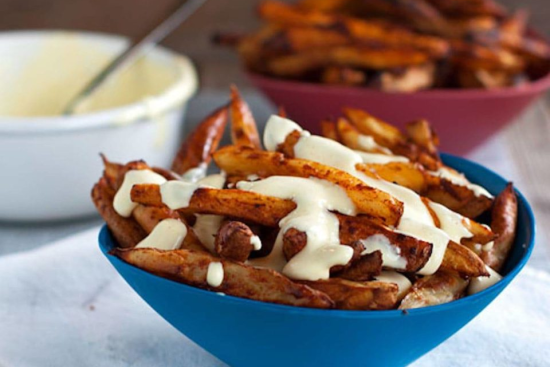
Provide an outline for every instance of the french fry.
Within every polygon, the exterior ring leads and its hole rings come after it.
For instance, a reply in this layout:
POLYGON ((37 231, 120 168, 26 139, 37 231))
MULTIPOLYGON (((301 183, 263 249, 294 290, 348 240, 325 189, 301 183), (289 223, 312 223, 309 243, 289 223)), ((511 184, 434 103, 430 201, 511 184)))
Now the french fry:
POLYGON ((411 141, 422 148, 430 155, 435 159, 439 159, 438 154, 437 146, 439 145, 439 139, 432 129, 428 122, 423 119, 413 121, 406 124, 406 132, 411 141))
POLYGON ((333 303, 328 296, 307 286, 295 283, 271 269, 256 268, 239 263, 214 257, 208 253, 179 249, 181 250, 164 251, 153 249, 134 249, 128 250, 114 249, 111 253, 130 264, 157 275, 200 288, 209 289, 239 297, 253 299, 260 301, 304 307, 321 308, 333 308, 333 303), (215 262, 222 263, 224 276, 221 285, 217 287, 210 286, 206 281, 209 264, 215 262))
POLYGON ((427 89, 433 87, 436 81, 435 67, 433 63, 426 63, 421 65, 417 65, 400 68, 394 71, 393 70, 383 71, 377 76, 375 80, 369 83, 369 87, 374 87, 387 92, 412 92, 427 89))
POLYGON ((309 178, 314 177, 326 180, 342 187, 356 206, 358 212, 368 215, 388 225, 396 225, 402 213, 402 203, 398 201, 388 194, 365 185, 361 180, 345 172, 311 161, 298 159, 286 158, 281 154, 276 152, 259 151, 243 147, 228 146, 217 151, 214 155, 214 160, 219 167, 229 174, 241 175, 258 174, 263 177, 278 175, 309 178))
POLYGON ((95 184, 92 191, 92 199, 99 213, 102 217, 104 219, 120 247, 125 248, 133 247, 143 239, 147 234, 133 218, 125 218, 118 215, 114 209, 112 204, 114 196, 114 192, 110 189, 105 179, 101 178, 98 183, 95 184))
POLYGON ((354 4, 354 0, 302 0, 298 2, 299 8, 310 10, 314 10, 323 12, 327 13, 340 12, 354 4))
POLYGON ((470 189, 464 186, 456 184, 446 179, 427 174, 425 175, 426 183, 425 191, 423 193, 426 197, 436 202, 444 205, 450 209, 468 218, 476 218, 490 208, 492 204, 492 199, 483 195, 477 195, 470 189))
MULTIPOLYGON (((295 228, 289 228, 284 232, 282 239, 282 247, 283 253, 287 261, 288 261, 304 249, 307 244, 307 233, 306 233, 295 228)), ((365 249, 364 245, 359 241, 354 241, 356 242, 342 244, 352 248, 353 252, 352 256, 348 263, 344 265, 335 265, 330 268, 330 274, 339 274, 349 268, 362 257, 362 253, 365 249)), ((369 264, 364 264, 352 274, 359 274, 359 270, 366 269, 369 264)), ((370 264, 370 269, 373 269, 374 264, 370 264)), ((370 270, 374 273, 376 270, 370 270)), ((381 262, 380 264, 380 271, 381 269, 381 262)))
POLYGON ((365 84, 367 80, 367 76, 364 71, 348 67, 328 66, 322 71, 321 81, 326 84, 339 85, 352 86, 365 84))
POLYGON ((450 16, 468 17, 473 16, 482 16, 499 17, 504 15, 504 9, 492 0, 426 0, 432 5, 442 12, 450 16))
POLYGON ((253 248, 251 241, 251 239, 254 235, 250 228, 241 222, 235 221, 227 221, 219 228, 215 242, 215 251, 221 258, 239 262, 243 262, 247 260, 253 248))
POLYGON ((410 309, 437 305, 450 302, 459 298, 463 295, 465 289, 469 282, 461 278, 452 273, 438 270, 435 274, 423 277, 414 283, 412 287, 401 302, 399 309, 410 309))
POLYGON ((451 43, 453 52, 451 58, 451 63, 457 67, 469 70, 498 70, 512 73, 516 73, 522 70, 525 65, 523 60, 515 54, 501 47, 492 46, 488 47, 478 44, 469 44, 458 40, 451 43))
POLYGON ((348 280, 355 281, 365 281, 372 280, 375 276, 380 274, 382 270, 382 255, 380 251, 376 251, 362 256, 358 259, 352 262, 350 266, 344 269, 340 272, 336 274, 336 277, 348 280))
POLYGON ((336 308, 346 310, 382 310, 394 308, 397 303, 397 296, 398 288, 396 284, 375 281, 363 282, 355 282, 344 279, 334 278, 315 281, 303 281, 302 283, 307 285, 312 288, 327 294, 335 302, 336 308))
POLYGON ((215 111, 198 125, 196 129, 189 135, 179 149, 177 154, 172 163, 172 170, 178 174, 182 174, 192 168, 198 167, 201 164, 208 164, 211 159, 211 154, 216 150, 221 139, 227 122, 227 106, 222 106, 215 111))
MULTIPOLYGON (((285 200, 267 196, 251 192, 234 189, 225 189, 199 188, 193 192, 188 208, 182 208, 181 212, 187 212, 201 214, 212 214, 226 216, 267 226, 276 227, 279 221, 295 209, 296 204, 290 200, 285 200)), ((163 206, 159 185, 143 184, 141 185, 134 185, 131 192, 132 201, 146 205, 159 206, 163 206)))
MULTIPOLYGON (((293 31, 307 29, 311 30, 316 29, 320 33, 313 33, 308 37, 302 37, 310 40, 314 39, 319 41, 308 43, 296 48, 292 47, 295 51, 318 46, 337 45, 348 43, 352 40, 359 44, 364 43, 368 44, 376 43, 387 46, 404 47, 410 47, 427 52, 434 57, 439 57, 445 55, 449 48, 444 40, 431 36, 415 34, 403 28, 392 27, 380 22, 369 22, 355 18, 338 16, 314 10, 273 1, 265 1, 260 4, 259 9, 260 16, 269 22, 293 31)), ((299 43, 290 41, 290 45, 299 43)))
POLYGON ((408 188, 420 194, 424 193, 426 189, 426 182, 425 175, 422 168, 418 164, 407 162, 392 162, 385 164, 368 164, 358 165, 357 169, 364 172, 369 171, 374 172, 381 178, 387 181, 397 183, 397 184, 408 188))
POLYGON ((399 129, 377 118, 362 110, 351 108, 343 108, 345 117, 356 127, 361 134, 372 136, 377 143, 390 149, 401 144, 405 144, 406 138, 399 129))
POLYGON ((407 162, 392 162, 385 164, 362 164, 357 166, 358 170, 365 173, 374 172, 381 178, 387 181, 396 183, 397 184, 408 188, 420 194, 425 192, 427 183, 422 168, 418 166, 418 164, 407 162))
POLYGON ((344 145, 352 149, 357 150, 369 152, 380 153, 387 154, 387 149, 376 146, 374 148, 370 147, 365 147, 365 145, 361 143, 361 138, 364 137, 355 126, 350 123, 346 118, 340 117, 336 123, 337 134, 344 145))
POLYGON ((305 12, 296 10, 293 6, 277 1, 262 1, 259 5, 257 9, 259 16, 268 22, 284 26, 302 26, 306 25, 324 27, 330 26, 333 22, 332 16, 316 11, 309 11, 305 12))
POLYGON ((447 270, 463 278, 468 278, 482 276, 487 276, 489 275, 485 267, 483 260, 472 251, 463 245, 450 241, 448 244, 440 269, 443 270, 447 270))
POLYGON ((339 141, 340 141, 339 135, 337 130, 336 123, 332 121, 328 120, 325 120, 321 121, 321 135, 332 140, 339 141))
POLYGON ((388 239, 389 243, 397 248, 400 255, 405 259, 406 263, 405 269, 398 269, 409 272, 415 272, 421 269, 428 261, 432 252, 432 244, 415 238, 392 231, 384 227, 371 222, 369 218, 358 216, 349 216, 337 214, 340 225, 340 241, 344 244, 348 244, 368 239, 370 237, 376 235, 382 235, 388 239))
MULTIPOLYGON (((122 247, 133 247, 139 243, 143 238, 153 230, 160 221, 168 218, 181 220, 186 226, 188 230, 187 234, 179 248, 199 251, 205 251, 205 249, 185 220, 176 213, 163 206, 149 206, 139 205, 132 211, 132 218, 125 218, 120 216, 114 209, 112 204, 114 195, 119 188, 126 172, 136 169, 151 169, 144 161, 136 161, 123 165, 110 162, 106 157, 102 156, 105 167, 104 176, 96 186, 104 186, 107 193, 98 191, 95 195, 100 195, 96 197, 92 192, 93 200, 119 243, 124 244, 122 247), (132 238, 131 240, 126 239, 118 240, 125 232, 131 234, 132 238), (98 205, 100 201, 105 206, 100 210, 98 205), (136 224, 140 231, 134 228, 136 224), (120 230, 115 227, 123 227, 120 230)), ((170 178, 171 173, 167 171, 163 173, 170 178)))
MULTIPOLYGON (((233 145, 248 146, 254 148, 261 149, 261 145, 259 136, 254 118, 247 103, 241 98, 237 88, 233 85, 231 88, 231 101, 230 105, 231 117, 231 134, 233 145)), ((214 151, 217 147, 217 144, 214 148, 214 151)))
POLYGON ((305 232, 297 230, 296 228, 289 228, 283 235, 282 241, 283 245, 283 253, 287 261, 288 261, 305 248, 307 244, 307 235, 305 232))
POLYGON ((372 48, 357 46, 339 46, 330 48, 314 49, 285 56, 275 57, 269 60, 266 65, 267 71, 277 76, 292 77, 302 76, 311 71, 320 69, 331 65, 364 68, 368 68, 377 70, 382 69, 403 67, 423 64, 429 61, 429 55, 421 51, 412 49, 383 47, 377 48, 372 48))
POLYGON ((488 266, 498 272, 502 267, 512 247, 516 232, 517 220, 518 213, 517 212, 517 198, 513 186, 510 182, 505 189, 496 197, 492 211, 491 229, 498 235, 494 241, 493 246, 482 252, 481 257, 488 266))
POLYGON ((325 48, 352 44, 353 40, 348 36, 335 29, 329 29, 313 27, 295 27, 293 28, 285 28, 264 43, 264 47, 269 49, 270 54, 280 54, 297 53, 309 50, 315 48, 325 48))

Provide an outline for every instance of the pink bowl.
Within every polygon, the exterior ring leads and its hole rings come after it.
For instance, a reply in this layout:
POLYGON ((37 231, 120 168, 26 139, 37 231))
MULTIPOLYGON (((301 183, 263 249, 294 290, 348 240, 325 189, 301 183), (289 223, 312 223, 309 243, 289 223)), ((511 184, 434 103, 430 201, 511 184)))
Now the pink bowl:
POLYGON ((493 135, 516 117, 539 96, 550 87, 550 74, 538 80, 521 87, 486 90, 479 89, 445 90, 431 90, 412 93, 390 93, 359 87, 330 86, 312 83, 276 79, 248 72, 247 74, 252 83, 277 105, 284 107, 290 117, 312 132, 319 132, 319 121, 324 118, 340 116, 342 107, 353 107, 363 109, 374 115, 400 127, 409 121, 420 118, 428 119, 440 138, 442 151, 460 155, 464 155, 493 135))

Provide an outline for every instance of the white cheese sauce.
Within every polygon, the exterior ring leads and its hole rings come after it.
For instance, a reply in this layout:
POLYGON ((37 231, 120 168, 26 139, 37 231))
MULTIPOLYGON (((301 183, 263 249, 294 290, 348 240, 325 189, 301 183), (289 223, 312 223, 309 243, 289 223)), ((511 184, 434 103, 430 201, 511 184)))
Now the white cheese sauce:
POLYGON ((405 276, 397 272, 393 271, 382 271, 380 275, 374 277, 375 280, 383 282, 396 284, 398 287, 398 292, 397 297, 399 300, 403 298, 412 286, 411 281, 405 276))
MULTIPOLYGON (((357 177, 370 186, 390 194, 404 204, 403 214, 395 231, 429 242, 433 245, 432 254, 428 262, 418 273, 426 275, 432 274, 440 267, 449 240, 458 239, 459 236, 468 237, 473 236, 463 225, 462 221, 463 217, 447 209, 442 209, 436 205, 434 211, 441 215, 440 221, 444 229, 437 228, 429 210, 424 203, 419 195, 407 188, 379 179, 369 177, 356 169, 357 164, 363 163, 363 158, 356 152, 335 141, 318 136, 312 136, 305 134, 300 126, 286 118, 284 131, 289 133, 295 130, 302 131, 302 136, 294 147, 294 154, 298 158, 314 161, 337 168, 357 177)), ((264 145, 270 149, 278 145, 266 142, 281 142, 285 139, 277 129, 277 124, 268 124, 264 133, 264 145)))
POLYGON ((293 200, 296 204, 296 208, 279 222, 280 231, 270 255, 263 258, 250 260, 249 263, 256 266, 266 266, 282 272, 291 279, 310 280, 328 279, 330 275, 330 267, 337 265, 344 265, 349 262, 353 254, 352 247, 340 245, 339 234, 339 222, 337 217, 329 211, 334 210, 344 214, 354 215, 356 210, 355 206, 341 187, 326 181, 314 178, 308 179, 304 178, 281 176, 273 176, 262 180, 251 182, 242 181, 237 183, 238 189, 254 192, 283 199, 293 200), (290 227, 306 233, 307 237, 307 245, 287 263, 284 257, 282 249, 282 236, 290 227))
POLYGON ((372 253, 376 251, 380 251, 382 255, 382 261, 385 266, 395 269, 400 270, 405 270, 406 268, 407 262, 405 258, 401 256, 400 252, 400 248, 391 244, 388 238, 382 234, 376 234, 359 241, 364 245, 365 249, 360 255, 364 255, 372 253))
POLYGON ((123 182, 121 186, 115 195, 113 202, 113 206, 116 212, 123 217, 129 217, 138 204, 133 202, 131 199, 131 190, 134 185, 139 184, 158 184, 160 185, 166 182, 166 179, 162 176, 150 170, 130 170, 125 174, 123 182))
POLYGON ((468 294, 474 294, 482 291, 495 284, 501 280, 503 277, 487 265, 486 268, 487 272, 488 270, 489 276, 483 277, 476 277, 471 279, 468 288, 468 294))
POLYGON ((275 115, 271 115, 271 116, 268 120, 264 131, 265 131, 263 140, 266 150, 275 151, 278 145, 283 143, 289 134, 296 130, 300 131, 303 135, 309 135, 310 133, 304 130, 292 120, 275 115))
POLYGON ((196 182, 202 179, 206 176, 207 166, 206 162, 202 162, 196 167, 190 169, 185 172, 184 173, 180 178, 184 181, 192 182, 196 182))
POLYGON ((154 248, 162 250, 172 250, 180 248, 181 245, 187 234, 187 228, 185 224, 177 219, 168 218, 170 219, 165 219, 158 223, 150 234, 135 246, 135 248, 154 248))
POLYGON ((253 235, 250 239, 250 243, 253 247, 253 250, 256 251, 260 250, 262 248, 262 244, 261 240, 257 235, 253 235))
POLYGON ((166 182, 160 186, 160 190, 163 203, 171 209, 174 210, 180 209, 188 207, 191 199, 195 191, 199 188, 222 188, 225 183, 225 177, 221 174, 215 174, 213 175, 207 176, 195 182, 185 181, 178 181, 174 180, 166 182))
POLYGON ((208 267, 206 280, 208 284, 212 287, 218 287, 222 284, 224 277, 224 273, 223 264, 219 262, 211 262, 208 267))
POLYGON ((215 238, 224 218, 223 216, 215 215, 202 215, 196 214, 196 221, 193 227, 193 230, 196 235, 205 248, 207 248, 211 253, 215 253, 215 238))

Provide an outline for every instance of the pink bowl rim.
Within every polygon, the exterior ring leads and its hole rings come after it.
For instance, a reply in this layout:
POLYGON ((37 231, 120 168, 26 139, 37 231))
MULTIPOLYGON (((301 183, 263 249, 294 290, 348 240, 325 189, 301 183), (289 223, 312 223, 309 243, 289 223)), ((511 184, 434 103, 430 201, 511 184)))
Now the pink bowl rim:
POLYGON ((461 99, 466 99, 503 98, 542 93, 550 88, 550 72, 543 77, 519 87, 509 87, 494 89, 434 89, 414 92, 410 93, 406 92, 385 92, 373 89, 362 87, 325 85, 317 83, 280 79, 253 72, 248 70, 244 70, 247 77, 257 84, 266 85, 270 85, 279 88, 290 88, 296 90, 314 92, 344 94, 385 95, 389 97, 430 98, 461 99))

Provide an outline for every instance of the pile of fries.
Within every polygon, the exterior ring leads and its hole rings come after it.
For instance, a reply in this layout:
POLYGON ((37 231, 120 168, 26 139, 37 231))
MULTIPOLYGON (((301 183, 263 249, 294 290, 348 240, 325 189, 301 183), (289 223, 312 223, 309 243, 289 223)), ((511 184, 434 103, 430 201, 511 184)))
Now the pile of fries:
POLYGON ((309 81, 335 85, 364 86, 392 92, 409 92, 433 88, 493 88, 519 85, 545 76, 550 70, 550 50, 547 43, 529 33, 527 29, 527 12, 520 11, 510 14, 492 0, 302 0, 294 5, 269 0, 259 3, 258 14, 266 23, 259 31, 246 36, 224 33, 215 36, 215 42, 236 47, 247 69, 259 73, 279 78, 309 81))
POLYGON ((517 199, 511 183, 495 199, 482 188, 469 182, 464 176, 443 164, 437 152, 438 139, 425 120, 411 122, 403 132, 361 110, 346 108, 341 118, 321 122, 324 137, 313 136, 285 117, 283 112, 270 118, 263 138, 264 150, 251 111, 236 89, 232 88, 230 102, 212 113, 184 140, 170 170, 150 166, 141 160, 118 165, 104 158, 105 171, 92 190, 92 198, 119 246, 110 253, 129 263, 156 275, 215 292, 261 301, 304 307, 361 310, 407 309, 445 303, 485 288, 500 279, 498 272, 503 266, 514 241, 517 217, 517 199), (219 148, 220 141, 230 119, 232 145, 219 148), (409 228, 423 213, 427 213, 419 233, 409 228), (340 151, 363 162, 344 162, 336 156, 340 151), (222 172, 205 176, 212 159, 222 172), (489 218, 487 226, 475 218, 489 218), (322 158, 309 160, 308 154, 322 158))

